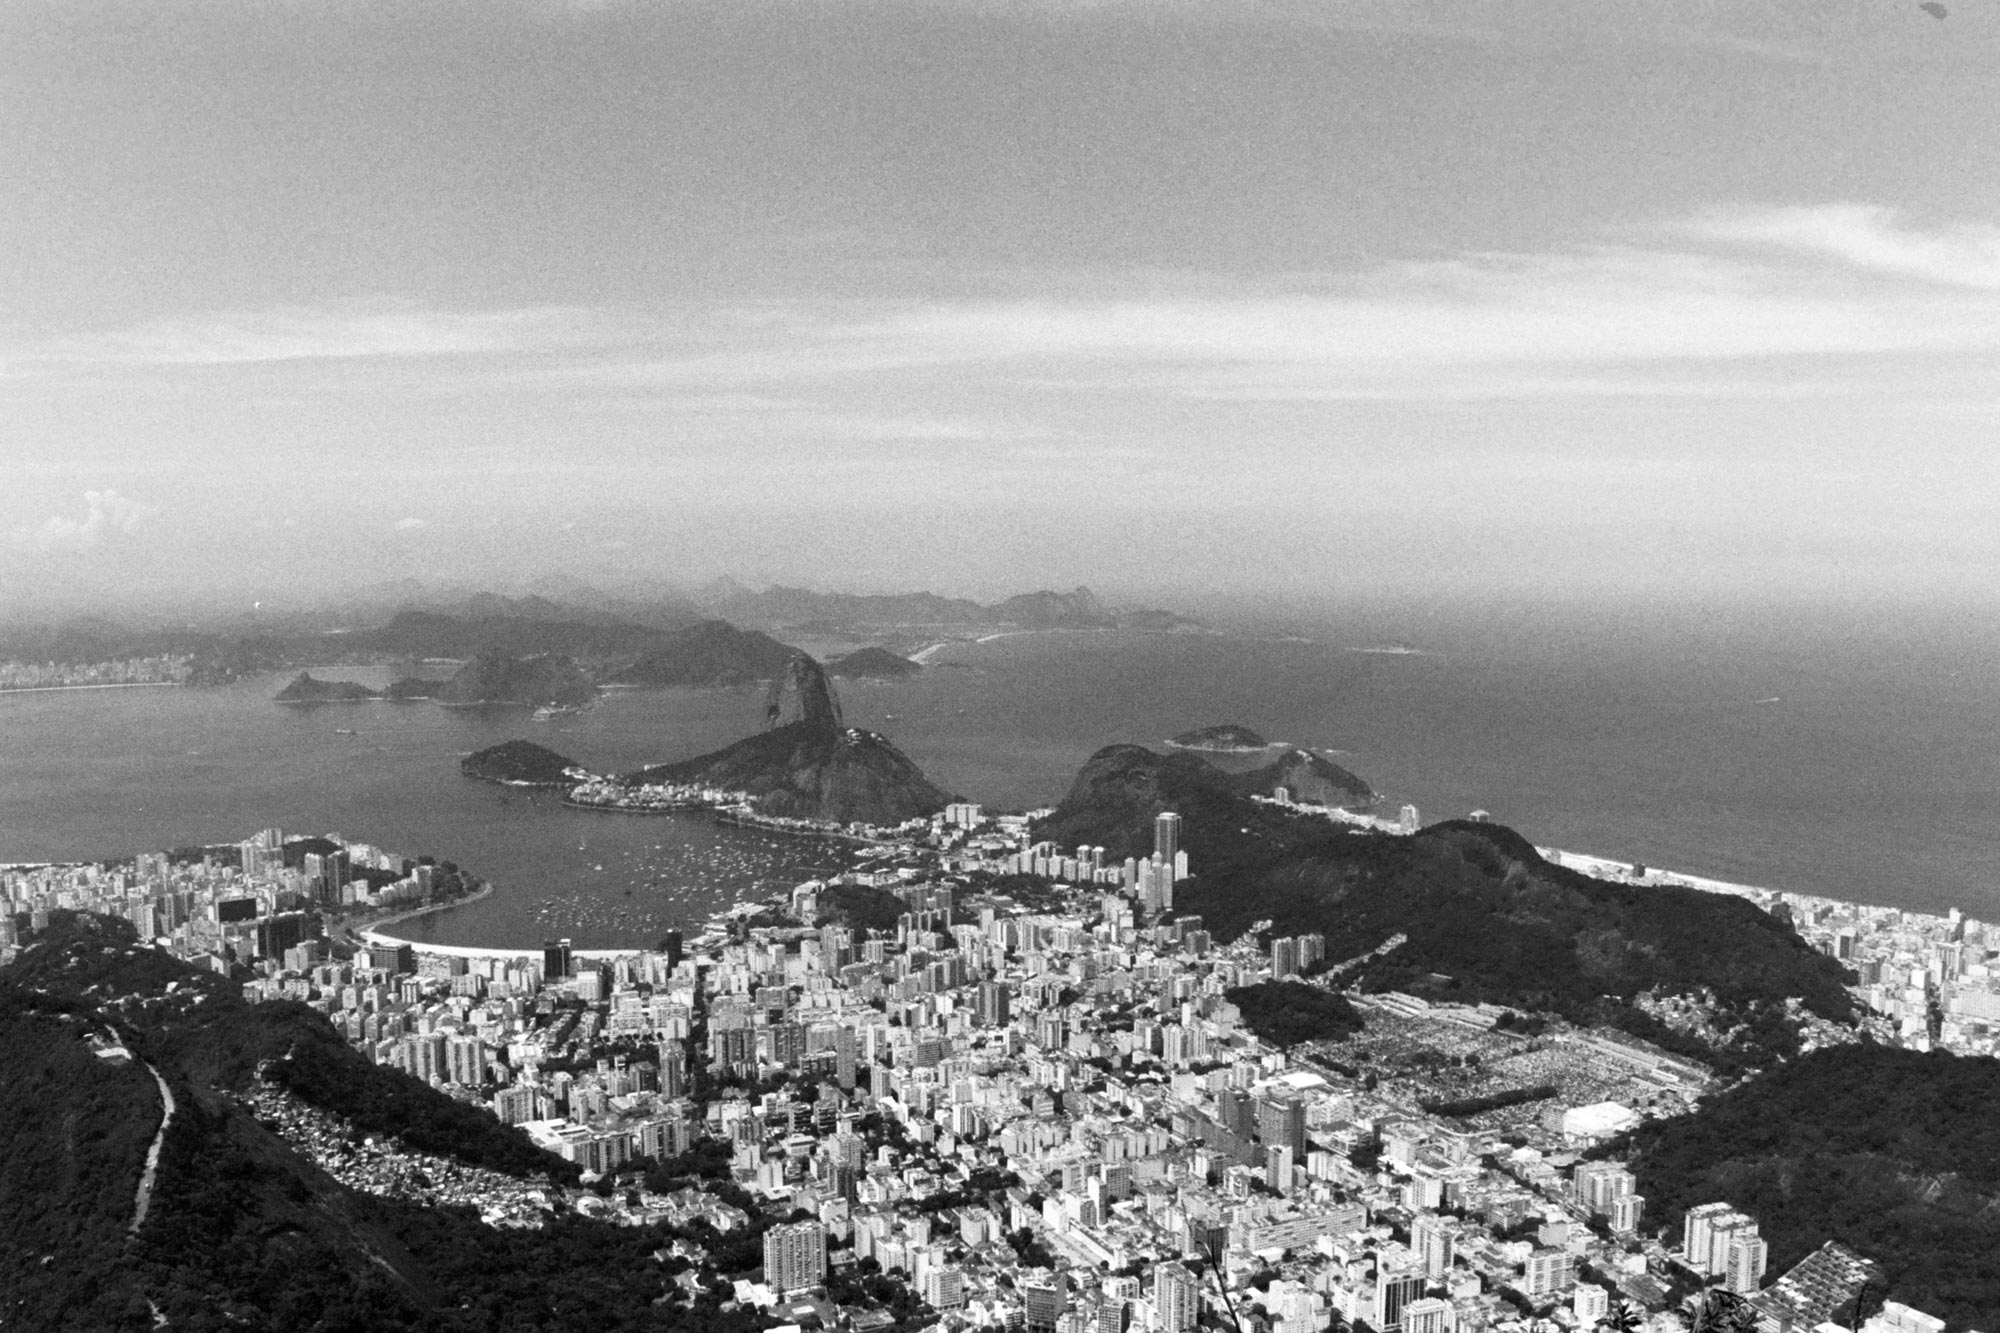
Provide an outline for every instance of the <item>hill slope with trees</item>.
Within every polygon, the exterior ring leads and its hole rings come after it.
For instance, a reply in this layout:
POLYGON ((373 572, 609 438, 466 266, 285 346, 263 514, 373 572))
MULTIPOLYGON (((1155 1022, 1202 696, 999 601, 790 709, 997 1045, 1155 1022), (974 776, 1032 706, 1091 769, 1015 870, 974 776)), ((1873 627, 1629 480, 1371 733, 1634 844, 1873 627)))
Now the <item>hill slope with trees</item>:
POLYGON ((363 1194, 339 1184, 263 1125, 235 1095, 264 1078, 369 1133, 386 1134, 443 1156, 515 1174, 573 1180, 575 1171, 493 1117, 351 1051, 318 1012, 299 1004, 248 1005, 235 983, 137 944, 125 922, 62 912, 0 976, 0 1034, 11 1064, 0 1094, 9 1147, 0 1166, 0 1313, 9 1328, 144 1333, 160 1321, 178 1330, 489 1330, 567 1327, 754 1333, 762 1319, 722 1309, 721 1289, 664 1303, 659 1229, 620 1227, 559 1211, 539 1230, 494 1229, 468 1208, 420 1205, 363 1194), (155 1069, 176 1098, 144 1227, 128 1240, 135 1189, 162 1110, 155 1069), (86 1043, 91 1034, 116 1034, 135 1059, 103 1060, 86 1043))
POLYGON ((1453 821, 1405 837, 1352 829, 1248 799, 1233 779, 1190 753, 1160 755, 1138 746, 1112 746, 1093 756, 1039 834, 1061 845, 1102 844, 1113 859, 1151 852, 1153 816, 1165 809, 1180 813, 1194 878, 1177 892, 1176 911, 1200 914, 1220 939, 1231 939, 1266 919, 1276 934, 1322 932, 1328 960, 1357 957, 1401 933, 1407 943, 1359 967, 1348 979, 1366 990, 1401 990, 1442 1001, 1495 1003, 1559 1014, 1578 1023, 1610 1023, 1730 1068, 1764 1063, 1797 1050, 1795 1026, 1784 1019, 1788 998, 1836 1022, 1853 1016, 1843 969, 1800 939, 1790 926, 1741 899, 1678 888, 1642 887, 1600 881, 1549 863, 1521 835, 1497 825, 1453 821), (1631 1003, 1654 988, 1669 993, 1712 992, 1718 1005, 1741 1019, 1730 1049, 1718 1050, 1666 1029, 1631 1003))
POLYGON ((1882 1265, 1891 1298, 1946 1319, 1952 1331, 2000 1326, 2000 1117, 2000 1060, 1857 1045, 1819 1050, 1706 1100, 1692 1116, 1645 1123, 1608 1151, 1629 1157, 1652 1225, 1665 1225, 1677 1235, 1681 1217, 1691 1205, 1723 1200, 1755 1217, 1770 1248, 1770 1271, 1778 1274, 1832 1238, 1882 1265))

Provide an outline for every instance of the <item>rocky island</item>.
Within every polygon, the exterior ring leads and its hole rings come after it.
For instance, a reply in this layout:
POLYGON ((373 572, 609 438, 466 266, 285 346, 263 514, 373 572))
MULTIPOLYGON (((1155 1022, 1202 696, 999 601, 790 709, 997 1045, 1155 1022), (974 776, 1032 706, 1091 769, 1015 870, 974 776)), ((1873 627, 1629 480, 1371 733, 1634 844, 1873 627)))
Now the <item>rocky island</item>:
POLYGON ((461 761, 461 772, 470 777, 507 786, 541 788, 568 788, 589 778, 591 774, 574 760, 527 740, 516 739, 472 753, 461 761))
POLYGON ((772 688, 766 707, 766 729, 722 749, 684 761, 644 768, 619 779, 624 787, 704 787, 747 793, 757 814, 779 818, 890 825, 936 813, 954 798, 930 782, 913 762, 879 733, 845 726, 835 694, 822 666, 809 656, 797 654, 772 688))
POLYGON ((1242 753, 1255 752, 1270 748, 1271 743, 1251 728, 1237 724, 1221 724, 1184 731, 1165 742, 1175 749, 1228 753, 1242 753))
POLYGON ((332 703, 354 703, 374 701, 383 697, 379 692, 352 681, 323 681, 306 672, 302 672, 273 698, 276 703, 292 705, 306 705, 332 703))
POLYGON ((917 674, 923 670, 921 665, 878 646, 870 646, 829 661, 825 669, 830 676, 846 678, 900 679, 917 674))

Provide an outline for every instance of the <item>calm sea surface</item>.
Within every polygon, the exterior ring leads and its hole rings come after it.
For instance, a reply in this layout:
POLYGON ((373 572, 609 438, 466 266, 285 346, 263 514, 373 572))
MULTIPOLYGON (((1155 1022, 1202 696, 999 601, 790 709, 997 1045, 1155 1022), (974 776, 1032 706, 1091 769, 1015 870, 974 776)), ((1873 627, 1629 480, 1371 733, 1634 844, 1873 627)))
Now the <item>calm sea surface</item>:
MULTIPOLYGON (((1278 740, 1344 751, 1342 761, 1429 821, 1483 808, 1540 842, 1782 889, 2000 920, 2000 876, 1991 836, 2000 825, 2000 659, 1988 630, 1953 617, 1874 619, 1404 612, 1305 626, 1300 639, 1106 634, 1027 635, 950 648, 912 682, 842 684, 849 721, 885 731, 943 786, 999 809, 1055 803, 1090 752, 1116 740, 1152 743, 1189 726, 1238 721, 1278 740), (1417 647, 1416 653, 1357 652, 1389 642, 1417 647)), ((760 691, 619 692, 582 716, 537 724, 518 712, 471 713, 420 703, 286 709, 269 702, 283 677, 214 690, 117 690, 0 696, 0 861, 73 860, 242 837, 262 827, 329 833, 456 861, 496 883, 492 896, 403 927, 442 942, 516 946, 559 932, 585 947, 652 943, 664 929, 838 865, 839 852, 819 843, 718 827, 698 817, 624 818, 565 809, 550 795, 517 793, 460 777, 462 754, 523 735, 606 772, 692 755, 726 743, 757 725, 760 691)), ((382 673, 335 667, 318 673, 384 684, 382 673)))

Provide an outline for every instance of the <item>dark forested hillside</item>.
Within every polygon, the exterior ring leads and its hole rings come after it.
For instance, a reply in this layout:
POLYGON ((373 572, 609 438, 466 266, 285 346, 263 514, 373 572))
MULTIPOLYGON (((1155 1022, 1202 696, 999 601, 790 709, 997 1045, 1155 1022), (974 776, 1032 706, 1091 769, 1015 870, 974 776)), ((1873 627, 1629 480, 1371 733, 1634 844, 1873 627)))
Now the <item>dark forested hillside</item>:
POLYGON ((2000 1099, 2000 1061, 1868 1046, 1819 1050, 1709 1099, 1691 1116, 1644 1124, 1611 1151, 1629 1154, 1651 1221, 1675 1230, 1688 1206, 1724 1200, 1757 1218, 1776 1274, 1833 1238, 1883 1265, 1890 1297, 1946 1319, 1953 1331, 2000 1326, 2000 1099))
POLYGON ((1329 959, 1358 957, 1400 933, 1408 942, 1358 969, 1351 979, 1366 989, 1400 989, 1442 1000, 1499 1003, 1561 1014, 1577 1022, 1612 1022, 1663 1040, 1676 1040, 1628 1003, 1645 990, 1707 991, 1748 1021, 1726 1062, 1761 1064, 1796 1047, 1791 1028, 1780 1020, 1790 996, 1821 1016, 1843 1021, 1852 1015, 1841 967, 1803 942, 1789 926, 1743 900, 1686 889, 1614 884, 1551 865, 1514 831, 1490 824, 1445 823, 1407 837, 1353 830, 1246 799, 1225 775, 1192 754, 1159 755, 1137 746, 1113 746, 1094 755, 1041 833, 1059 845, 1102 844, 1113 859, 1151 851, 1153 815, 1168 808, 1181 814, 1194 877, 1177 895, 1176 911, 1198 913, 1218 936, 1231 939, 1263 919, 1278 933, 1323 932, 1329 959))
POLYGON ((61 913, 0 976, 0 1045, 10 1060, 0 1095, 8 1151, 0 1155, 0 1319, 8 1329, 142 1333, 158 1324, 190 1332, 305 1330, 671 1329, 688 1333, 755 1333, 762 1320, 722 1308, 721 1288, 666 1302, 661 1233, 558 1214, 538 1231, 488 1227, 469 1209, 397 1202, 346 1189, 275 1135, 230 1094, 266 1073, 306 1100, 347 1117, 354 1126, 490 1169, 560 1176, 573 1171, 491 1117, 348 1050, 318 1013, 299 1004, 249 1006, 226 979, 197 971, 136 942, 123 921, 61 913), (128 1239, 136 1188, 164 1106, 154 1070, 176 1098, 143 1228, 128 1239), (132 1060, 104 1059, 91 1051, 89 1036, 122 1039, 132 1060))

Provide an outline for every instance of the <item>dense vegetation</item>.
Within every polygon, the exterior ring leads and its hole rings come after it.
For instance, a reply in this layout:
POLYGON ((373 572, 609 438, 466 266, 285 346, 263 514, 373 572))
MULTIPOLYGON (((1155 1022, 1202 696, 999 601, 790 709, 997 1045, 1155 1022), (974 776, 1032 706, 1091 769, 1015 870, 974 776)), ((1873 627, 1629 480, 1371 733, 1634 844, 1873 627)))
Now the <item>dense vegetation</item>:
POLYGON ((1645 1123, 1607 1151, 1631 1157, 1651 1222, 1678 1232, 1681 1215, 1692 1205, 1721 1199, 1758 1218, 1776 1274, 1832 1238, 1883 1265, 1891 1298, 1945 1318, 1954 1331, 2000 1325, 2000 1117, 2000 1061, 1859 1045, 1819 1050, 1708 1099, 1693 1116, 1645 1123))
MULTIPOLYGON (((0 1094, 10 1150, 0 1160, 0 1316, 11 1328, 141 1332, 155 1323, 149 1299, 172 1328, 191 1330, 469 1330, 574 1327, 752 1333, 763 1323, 754 1314, 723 1311, 726 1290, 710 1283, 691 1296, 668 1283, 675 1270, 656 1257, 666 1233, 561 1215, 541 1231, 495 1230, 467 1211, 375 1199, 338 1186, 224 1094, 266 1071, 325 1108, 429 1150, 505 1171, 575 1173, 484 1113, 349 1052, 318 1013, 298 1004, 247 1006, 231 982, 136 945, 122 921, 62 913, 0 977, 0 1037, 11 1061, 0 1094), (145 1061, 171 1085, 179 1108, 165 1137, 151 1210, 137 1241, 124 1238, 142 1162, 161 1113, 157 1087, 145 1061), (116 1029, 139 1059, 122 1065, 90 1054, 84 1034, 116 1029)), ((754 1265, 754 1234, 769 1221, 760 1215, 750 1234, 726 1242, 697 1226, 692 1234, 744 1269, 754 1265)))
POLYGON ((1283 1050, 1302 1042, 1339 1039, 1363 1027, 1362 1019, 1347 1000, 1336 992, 1296 981, 1282 980, 1226 990, 1225 998, 1238 1007, 1244 1023, 1264 1041, 1283 1050))
POLYGON ((1795 1028, 1783 1018, 1789 996, 1821 1016, 1846 1021, 1853 1013, 1840 966, 1805 944, 1788 925, 1741 899, 1678 888, 1608 883, 1547 863, 1520 835, 1498 825, 1449 821, 1408 837, 1349 830, 1248 800, 1229 777, 1192 754, 1159 755, 1137 746, 1112 746, 1093 756, 1040 834, 1061 844, 1099 843, 1115 858, 1151 851, 1153 815, 1169 808, 1179 813, 1195 876, 1178 894, 1177 911, 1200 914, 1210 930, 1225 941, 1268 919, 1275 933, 1323 932, 1328 958, 1356 958, 1401 933, 1407 943, 1357 968, 1349 980, 1368 990, 1402 990, 1439 1001, 1488 1002, 1563 1015, 1579 1024, 1611 1023, 1684 1049, 1706 1049, 1663 1028, 1629 1003, 1647 990, 1712 992, 1720 1006, 1748 1020, 1732 1058, 1758 1066, 1797 1052, 1795 1028))
POLYGON ((822 917, 838 918, 855 930, 893 932, 901 916, 909 910, 905 900, 888 890, 867 885, 838 884, 828 886, 820 895, 819 905, 822 917))
POLYGON ((576 780, 570 771, 577 768, 576 761, 542 746, 523 739, 516 739, 483 749, 461 760, 461 772, 471 777, 507 785, 561 787, 573 786, 576 780))
POLYGON ((6 1052, 7 1073, 0 1081, 0 1124, 5 1124, 6 1151, 0 1154, 0 1322, 9 1328, 55 1328, 73 1317, 79 1325, 111 1324, 135 1294, 128 1286, 102 1278, 120 1257, 146 1150, 160 1119, 160 1102, 149 1074, 136 1062, 115 1063, 95 1056, 84 1042, 88 1034, 104 1030, 61 1004, 50 1004, 12 987, 0 987, 0 1049, 6 1052))
POLYGON ((1505 1090, 1481 1096, 1453 1100, 1435 1099, 1421 1102, 1422 1109, 1429 1114, 1446 1117, 1470 1117, 1487 1112, 1552 1098, 1558 1095, 1559 1090, 1555 1085, 1544 1084, 1505 1090))
POLYGON ((482 653, 468 662, 437 692, 438 701, 454 705, 577 706, 596 697, 596 689, 569 656, 551 653, 520 658, 500 653, 482 653))

